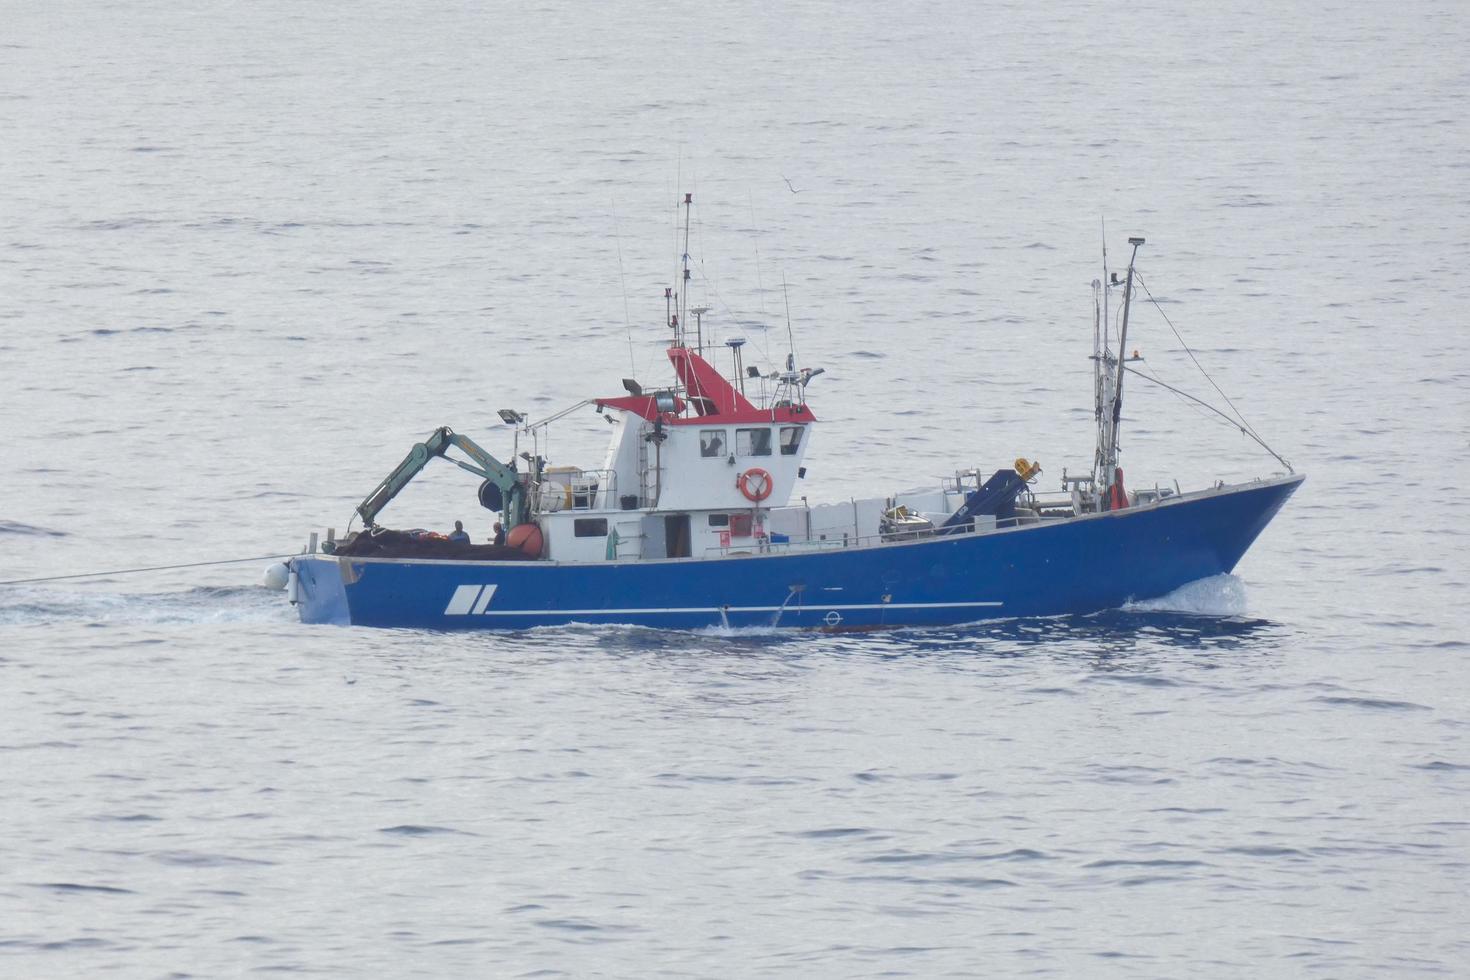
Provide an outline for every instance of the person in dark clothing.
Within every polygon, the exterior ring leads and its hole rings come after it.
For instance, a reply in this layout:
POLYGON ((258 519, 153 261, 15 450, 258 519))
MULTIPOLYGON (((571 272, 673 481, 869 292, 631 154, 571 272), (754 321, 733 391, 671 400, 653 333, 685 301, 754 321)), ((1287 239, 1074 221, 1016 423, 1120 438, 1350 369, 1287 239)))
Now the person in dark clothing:
POLYGON ((471 543, 471 539, 468 533, 464 530, 462 521, 455 520, 454 531, 448 535, 448 540, 453 543, 460 544, 467 544, 471 543))
POLYGON ((502 525, 499 521, 494 524, 494 533, 492 541, 493 544, 501 546, 505 545, 506 535, 502 525))

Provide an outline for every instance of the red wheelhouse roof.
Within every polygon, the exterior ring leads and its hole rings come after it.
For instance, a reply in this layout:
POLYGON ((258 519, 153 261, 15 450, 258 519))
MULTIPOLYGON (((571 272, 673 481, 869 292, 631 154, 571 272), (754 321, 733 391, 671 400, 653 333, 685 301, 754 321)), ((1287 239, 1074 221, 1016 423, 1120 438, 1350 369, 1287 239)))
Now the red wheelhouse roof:
MULTIPOLYGON (((676 399, 676 412, 663 414, 664 423, 671 425, 707 425, 713 423, 786 423, 803 424, 817 421, 806 404, 783 405, 767 409, 757 407, 705 360, 687 347, 673 346, 666 352, 685 391, 688 407, 693 408, 694 414, 686 417, 681 414, 686 407, 685 399, 676 399)), ((628 411, 650 420, 660 417, 652 394, 595 399, 596 405, 628 411)))

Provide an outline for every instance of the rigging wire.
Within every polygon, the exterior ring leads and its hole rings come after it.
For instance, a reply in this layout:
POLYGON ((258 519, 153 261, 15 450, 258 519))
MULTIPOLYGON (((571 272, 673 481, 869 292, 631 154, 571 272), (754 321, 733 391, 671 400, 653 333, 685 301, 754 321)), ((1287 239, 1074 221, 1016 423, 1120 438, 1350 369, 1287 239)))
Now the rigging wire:
MULTIPOLYGON (((758 317, 767 315, 763 302, 763 289, 759 285, 759 259, 757 246, 757 270, 759 295, 761 300, 761 313, 736 309, 724 296, 714 278, 710 275, 703 256, 694 259, 694 266, 702 283, 708 291, 713 303, 719 306, 724 316, 730 320, 732 326, 743 328, 747 341, 758 346, 766 361, 772 365, 776 363, 771 355, 768 343, 769 325, 759 321, 758 317)), ((710 346, 718 348, 720 344, 711 339, 710 346)), ((752 221, 754 215, 752 202, 752 221)))
MULTIPOLYGON (((687 256, 698 280, 706 291, 706 298, 703 305, 710 307, 717 305, 733 325, 740 326, 742 321, 754 319, 755 314, 737 310, 722 294, 714 278, 710 275, 704 256, 703 226, 701 212, 696 212, 692 222, 698 234, 696 239, 701 247, 692 250, 687 256)), ((755 321, 754 325, 747 325, 746 340, 758 346, 766 361, 774 365, 775 361, 771 356, 768 344, 769 325, 755 321), (759 337, 753 333, 759 330, 759 337)), ((712 325, 706 346, 718 349, 721 345, 714 338, 714 328, 712 325)), ((682 281, 682 261, 681 272, 677 279, 685 289, 685 297, 688 302, 688 284, 682 281)), ((757 274, 759 283, 759 257, 757 244, 757 274)), ((751 200, 752 224, 754 219, 753 194, 751 200)), ((764 312, 762 291, 762 311, 764 312)))
MULTIPOLYGON (((1150 373, 1144 380, 1151 380, 1171 391, 1176 390, 1167 384, 1159 375, 1154 365, 1145 358, 1140 357, 1139 360, 1150 373)), ((1186 399, 1181 399, 1190 409, 1202 418, 1210 418, 1212 417, 1201 410, 1196 402, 1186 399)), ((1237 422, 1227 416, 1224 420, 1234 429, 1241 428, 1237 422)))
POLYGON ((1166 383, 1157 378, 1126 365, 1125 370, 1143 379, 1167 389, 1214 413, 1259 445, 1292 473, 1294 469, 1289 462, 1261 439, 1254 431, 1232 418, 1223 411, 1200 398, 1166 383))
POLYGON ((762 315, 767 315, 764 303, 764 289, 760 270, 759 239, 753 201, 753 192, 748 188, 748 196, 751 221, 751 230, 755 259, 755 269, 757 277, 758 291, 758 296, 760 303, 760 311, 762 315))
MULTIPOLYGON (((714 277, 710 274, 704 257, 702 219, 696 217, 695 223, 700 232, 700 253, 698 257, 691 257, 700 282, 706 290, 705 305, 712 308, 716 303, 733 326, 746 330, 745 339, 754 345, 758 345, 767 362, 774 366, 776 362, 771 356, 768 344, 769 325, 759 322, 756 313, 736 309, 722 294, 714 277)), ((707 345, 716 349, 722 345, 715 340, 712 326, 707 345)), ((757 271, 759 283, 759 260, 757 247, 757 271)), ((762 315, 764 310, 762 297, 762 315)))
MULTIPOLYGON (((704 308, 707 313, 710 307, 709 298, 709 283, 704 268, 705 243, 701 209, 694 215, 695 242, 697 243, 695 250, 699 257, 693 261, 699 275, 699 281, 704 285, 704 291, 702 299, 698 305, 704 308)), ((697 338, 697 343, 701 345, 698 352, 702 358, 704 341, 702 326, 702 317, 695 322, 701 324, 697 338)), ((690 285, 686 283, 686 296, 689 291, 690 285)))
MULTIPOLYGON (((769 363, 773 363, 767 342, 769 326, 758 321, 755 313, 738 310, 727 301, 713 280, 709 277, 702 260, 696 263, 701 279, 725 315, 736 326, 743 326, 748 341, 759 345, 760 351, 769 363), (754 331, 759 331, 758 337, 754 331)), ((711 346, 717 347, 722 345, 713 342, 711 346)))
POLYGON ((784 263, 782 269, 782 277, 783 297, 785 304, 785 311, 789 350, 793 360, 795 360, 796 353, 789 298, 789 290, 786 278, 784 263))
MULTIPOLYGON (((708 271, 701 246, 699 257, 691 256, 692 265, 710 298, 705 302, 712 307, 717 304, 724 316, 730 320, 732 327, 743 328, 746 341, 757 347, 768 363, 775 365, 776 361, 771 356, 768 341, 769 325, 758 321, 756 313, 738 310, 722 294, 715 280, 708 271)), ((756 267, 761 316, 768 315, 764 306, 764 291, 760 273, 758 240, 755 245, 756 267)), ((715 348, 721 346, 715 339, 712 326, 709 346, 715 348)), ((753 195, 749 193, 753 236, 754 217, 753 195)), ((702 232, 702 225, 697 218, 696 223, 702 232)))
MULTIPOLYGON (((1201 373, 1228 405, 1235 414, 1237 425, 1252 436, 1264 447, 1265 443, 1231 400, 1202 366, 1195 354, 1149 290, 1141 274, 1135 270, 1135 276, 1150 301, 1169 326, 1174 335, 1201 373)), ((1272 456, 1276 455, 1272 450, 1272 456)))
POLYGON ((620 240, 616 203, 612 198, 615 239, 625 311, 625 325, 628 340, 630 363, 630 377, 637 379, 637 366, 635 362, 634 343, 631 330, 631 319, 629 301, 620 240))
MULTIPOLYGON (((673 281, 678 282, 680 265, 678 257, 680 253, 679 242, 679 194, 682 188, 682 156, 683 144, 679 143, 676 170, 675 193, 669 196, 674 198, 675 202, 672 207, 672 226, 674 249, 674 270, 673 281)), ((666 322, 664 326, 666 330, 670 325, 666 322)))

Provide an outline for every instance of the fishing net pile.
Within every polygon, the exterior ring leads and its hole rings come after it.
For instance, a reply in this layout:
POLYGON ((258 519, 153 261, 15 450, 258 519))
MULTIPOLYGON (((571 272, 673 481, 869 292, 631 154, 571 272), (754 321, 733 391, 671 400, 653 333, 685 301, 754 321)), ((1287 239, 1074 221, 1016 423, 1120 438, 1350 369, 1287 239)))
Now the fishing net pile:
POLYGON ((351 557, 446 559, 477 561, 518 561, 534 559, 521 549, 504 545, 471 543, 452 541, 447 536, 422 529, 400 530, 374 528, 367 531, 355 532, 336 544, 335 555, 351 557))

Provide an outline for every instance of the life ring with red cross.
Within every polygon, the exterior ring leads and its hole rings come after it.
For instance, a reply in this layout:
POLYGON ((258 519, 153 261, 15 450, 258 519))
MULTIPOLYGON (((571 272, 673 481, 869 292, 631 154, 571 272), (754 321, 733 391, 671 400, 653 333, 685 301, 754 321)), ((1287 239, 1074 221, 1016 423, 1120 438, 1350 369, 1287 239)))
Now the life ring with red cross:
POLYGON ((740 474, 737 480, 737 487, 748 500, 757 503, 765 500, 771 495, 773 488, 773 480, 771 474, 764 469, 758 467, 749 469, 740 474))

